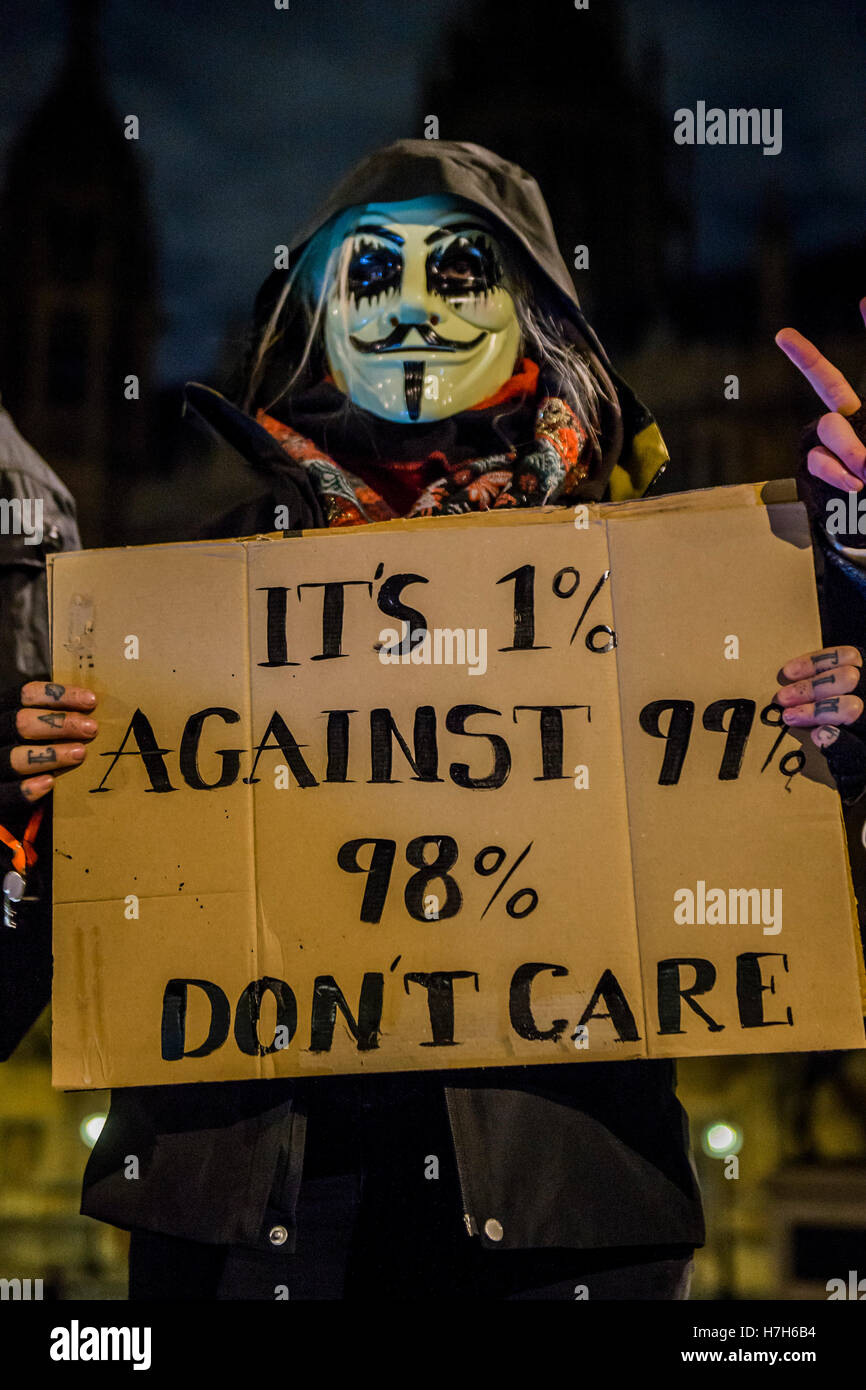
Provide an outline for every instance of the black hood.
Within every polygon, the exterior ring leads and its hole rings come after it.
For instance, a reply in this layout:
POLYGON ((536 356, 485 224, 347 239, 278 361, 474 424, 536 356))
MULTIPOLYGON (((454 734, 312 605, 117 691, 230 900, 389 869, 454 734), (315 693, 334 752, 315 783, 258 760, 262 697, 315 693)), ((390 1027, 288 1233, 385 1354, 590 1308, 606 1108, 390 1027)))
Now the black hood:
MULTIPOLYGON (((477 145, 465 142, 404 139, 378 150, 357 164, 340 182, 289 243, 289 268, 271 272, 256 298, 255 323, 265 324, 297 259, 311 237, 344 209, 369 203, 402 201, 432 195, 452 195, 472 202, 500 224, 523 248, 547 307, 560 322, 564 338, 585 355, 608 401, 602 403, 600 438, 603 458, 583 488, 587 500, 620 499, 641 496, 661 473, 669 457, 651 414, 614 370, 598 338, 582 312, 572 279, 560 252, 548 210, 536 181, 518 166, 477 145)), ((202 402, 193 389, 189 393, 190 403, 200 410, 202 402)))
MULTIPOLYGON (((500 223, 519 240, 528 256, 555 289, 578 323, 584 323, 573 283, 559 250, 550 216, 537 182, 519 167, 472 143, 406 138, 374 152, 354 167, 334 188, 328 197, 288 245, 292 261, 312 236, 333 217, 349 207, 439 195, 458 196, 475 204, 500 223)), ((278 291, 287 272, 276 271, 269 278, 262 290, 268 299, 278 291)))

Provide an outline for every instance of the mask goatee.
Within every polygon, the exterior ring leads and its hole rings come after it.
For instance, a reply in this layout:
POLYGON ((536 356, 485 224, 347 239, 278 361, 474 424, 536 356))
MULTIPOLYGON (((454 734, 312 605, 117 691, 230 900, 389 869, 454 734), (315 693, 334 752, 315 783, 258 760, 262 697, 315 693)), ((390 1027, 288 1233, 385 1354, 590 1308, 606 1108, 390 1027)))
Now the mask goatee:
POLYGON ((424 372, 424 362, 407 362, 403 364, 404 370, 404 394, 406 407, 410 420, 414 422, 418 420, 420 413, 424 372))

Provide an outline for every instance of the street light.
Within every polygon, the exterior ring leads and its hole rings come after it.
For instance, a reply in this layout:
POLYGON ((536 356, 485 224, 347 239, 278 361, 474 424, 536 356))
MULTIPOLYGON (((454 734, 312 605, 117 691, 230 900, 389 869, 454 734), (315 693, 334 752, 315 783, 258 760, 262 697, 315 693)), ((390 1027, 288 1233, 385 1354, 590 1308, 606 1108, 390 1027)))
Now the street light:
POLYGON ((717 1120, 704 1126, 701 1136, 701 1144, 704 1152, 707 1156, 718 1159, 723 1159, 740 1151, 743 1141, 742 1131, 737 1127, 725 1121, 717 1120))
POLYGON ((82 1141, 89 1149, 94 1146, 101 1132, 107 1117, 105 1113, 94 1113, 85 1117, 80 1123, 79 1132, 82 1141))

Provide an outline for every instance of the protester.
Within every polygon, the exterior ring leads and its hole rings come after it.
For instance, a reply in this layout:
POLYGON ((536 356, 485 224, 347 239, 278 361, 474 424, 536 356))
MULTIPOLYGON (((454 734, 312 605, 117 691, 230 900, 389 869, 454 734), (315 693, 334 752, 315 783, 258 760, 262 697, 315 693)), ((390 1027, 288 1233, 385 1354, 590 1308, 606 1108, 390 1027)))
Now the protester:
MULTIPOLYGON (((652 1060, 117 1089, 85 1174, 82 1212, 131 1231, 131 1298, 670 1299, 687 1297, 692 1252, 705 1239, 700 1199, 672 1062, 652 1060), (438 1157, 439 1180, 424 1181, 425 1160, 438 1157), (139 1158, 136 1180, 126 1177, 128 1156, 139 1158)), ((264 493, 190 535, 221 537, 493 509, 643 497, 664 471, 668 456, 653 418, 614 369, 579 306, 538 187, 525 172, 473 144, 405 140, 373 154, 348 175, 293 243, 287 268, 274 271, 262 287, 236 405, 203 385, 188 387, 189 404, 257 471, 264 493)), ((48 788, 35 763, 59 773, 83 760, 95 701, 79 691, 31 681, 8 709, 4 777, 33 806, 48 788)), ((815 742, 861 718, 862 650, 850 644, 787 669, 798 723, 812 728, 815 742), (833 667, 817 707, 809 677, 833 667)), ((837 778, 854 778, 862 745, 847 729, 825 748, 837 778)), ((846 602, 860 604, 857 632, 863 627, 864 576, 836 550, 846 602)), ((840 643, 845 625, 837 594, 824 616, 840 643)), ((849 448, 833 458, 862 478, 863 459, 849 448)), ((768 652, 768 675, 782 654, 768 652)))

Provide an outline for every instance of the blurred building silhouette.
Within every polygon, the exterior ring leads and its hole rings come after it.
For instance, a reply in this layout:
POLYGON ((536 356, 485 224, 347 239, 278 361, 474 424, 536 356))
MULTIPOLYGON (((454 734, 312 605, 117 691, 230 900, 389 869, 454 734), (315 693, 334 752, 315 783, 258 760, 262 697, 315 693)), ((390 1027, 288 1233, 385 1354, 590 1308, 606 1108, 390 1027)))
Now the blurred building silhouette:
POLYGON ((537 0, 520 30, 506 21, 498 0, 481 0, 465 9, 445 40, 421 100, 421 113, 438 117, 440 138, 476 142, 521 165, 537 179, 547 202, 566 264, 575 268, 576 247, 589 247, 589 270, 572 269, 583 306, 611 348, 633 349, 665 309, 672 276, 690 265, 693 233, 688 183, 681 149, 674 146, 662 103, 663 77, 660 49, 648 44, 637 68, 628 62, 621 3, 611 0, 579 12, 557 0, 537 0), (674 183, 671 156, 677 148, 679 183, 674 183))
POLYGON ((125 484, 146 467, 151 440, 151 370, 158 323, 154 246, 136 141, 126 138, 124 122, 110 101, 98 37, 99 0, 71 0, 66 54, 58 75, 11 150, 2 202, 2 249, 0 273, 0 391, 21 432, 43 454, 75 494, 84 545, 110 544, 122 510, 125 484))
POLYGON ((419 106, 419 128, 430 114, 438 117, 440 138, 474 141, 521 165, 537 179, 548 204, 563 256, 571 269, 583 306, 613 360, 656 414, 672 457, 661 491, 675 491, 794 475, 799 429, 824 408, 772 342, 776 330, 789 323, 819 342, 826 356, 852 375, 863 357, 857 299, 862 292, 863 248, 846 245, 799 259, 793 252, 795 210, 786 206, 767 160, 765 192, 751 238, 732 250, 733 269, 702 275, 695 270, 693 173, 695 157, 715 159, 717 151, 678 146, 673 141, 673 112, 665 107, 662 57, 655 43, 645 44, 639 61, 629 59, 620 0, 573 11, 558 0, 538 0, 518 35, 495 0, 475 0, 445 36, 419 106), (588 248, 588 268, 574 268, 576 247, 588 248))
POLYGON ((661 426, 672 460, 661 490, 670 492, 795 475, 798 464, 798 443, 804 426, 827 409, 775 345, 774 336, 780 327, 791 324, 806 334, 857 385, 862 357, 862 323, 856 306, 862 282, 862 248, 844 245, 807 256, 794 257, 790 225, 776 196, 769 190, 752 245, 743 248, 744 264, 732 270, 683 279, 664 319, 646 336, 638 350, 617 359, 624 372, 653 410, 661 426))

